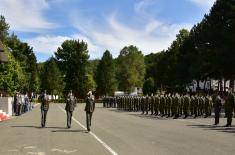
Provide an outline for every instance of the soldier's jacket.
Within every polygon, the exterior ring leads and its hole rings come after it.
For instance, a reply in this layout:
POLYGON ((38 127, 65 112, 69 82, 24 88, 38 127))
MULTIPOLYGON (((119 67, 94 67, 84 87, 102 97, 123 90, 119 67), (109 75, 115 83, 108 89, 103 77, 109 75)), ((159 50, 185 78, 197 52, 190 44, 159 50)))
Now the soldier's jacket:
POLYGON ((76 101, 73 95, 69 95, 66 100, 66 104, 65 109, 67 111, 74 111, 74 110, 76 106, 76 101))
POLYGON ((39 98, 41 101, 41 109, 44 110, 48 110, 49 108, 49 99, 48 95, 44 94, 42 94, 39 98))
POLYGON ((214 96, 213 99, 214 105, 213 103, 215 113, 219 113, 220 111, 222 106, 221 99, 219 96, 214 96))
POLYGON ((210 105, 210 101, 208 97, 205 97, 205 107, 209 107, 210 105))
POLYGON ((95 109, 95 103, 93 97, 87 97, 86 100, 85 111, 88 112, 93 112, 95 109))
POLYGON ((191 100, 189 96, 185 96, 184 99, 184 108, 187 109, 189 108, 191 100))
POLYGON ((225 100, 225 112, 228 113, 232 113, 235 102, 235 100, 233 99, 235 99, 233 94, 228 94, 228 95, 225 100))

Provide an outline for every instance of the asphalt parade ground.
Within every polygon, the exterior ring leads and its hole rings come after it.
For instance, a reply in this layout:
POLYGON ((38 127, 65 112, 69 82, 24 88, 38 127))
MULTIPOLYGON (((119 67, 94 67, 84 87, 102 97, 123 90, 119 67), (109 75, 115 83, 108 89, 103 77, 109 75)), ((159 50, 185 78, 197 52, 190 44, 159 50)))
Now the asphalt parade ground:
POLYGON ((85 115, 84 108, 85 104, 78 104, 73 116, 72 127, 67 130, 66 123, 66 114, 64 110, 65 104, 51 104, 47 117, 47 123, 45 128, 40 128, 40 106, 37 106, 33 111, 0 123, 0 155, 61 155, 65 154, 74 155, 158 155, 216 155, 231 155, 235 153, 235 126, 227 128, 223 127, 226 123, 226 118, 221 118, 219 126, 213 126, 214 118, 180 119, 176 119, 159 118, 155 116, 147 115, 141 115, 140 112, 129 112, 119 111, 113 108, 106 109, 100 104, 96 104, 96 108, 92 120, 91 133, 86 132, 85 115))

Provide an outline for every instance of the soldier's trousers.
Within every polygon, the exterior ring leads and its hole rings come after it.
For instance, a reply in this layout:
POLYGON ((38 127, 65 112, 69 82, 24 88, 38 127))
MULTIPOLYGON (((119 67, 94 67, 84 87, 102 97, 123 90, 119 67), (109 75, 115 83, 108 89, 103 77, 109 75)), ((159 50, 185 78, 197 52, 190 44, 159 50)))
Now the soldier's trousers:
POLYGON ((233 113, 232 115, 232 113, 228 113, 226 114, 227 118, 227 125, 230 126, 231 126, 232 120, 233 113))
POLYGON ((215 112, 215 125, 219 124, 220 114, 219 110, 218 112, 215 112))
POLYGON ((73 111, 66 111, 67 115, 67 127, 70 128, 71 127, 71 123, 73 111))
POLYGON ((21 114, 22 110, 21 112, 22 108, 22 105, 20 104, 18 105, 16 105, 16 116, 22 115, 21 114))
POLYGON ((86 118, 87 130, 90 131, 91 124, 92 114, 94 113, 90 112, 86 112, 86 118))
POLYGON ((45 127, 46 123, 46 118, 48 110, 45 110, 41 109, 41 126, 44 127, 45 127))

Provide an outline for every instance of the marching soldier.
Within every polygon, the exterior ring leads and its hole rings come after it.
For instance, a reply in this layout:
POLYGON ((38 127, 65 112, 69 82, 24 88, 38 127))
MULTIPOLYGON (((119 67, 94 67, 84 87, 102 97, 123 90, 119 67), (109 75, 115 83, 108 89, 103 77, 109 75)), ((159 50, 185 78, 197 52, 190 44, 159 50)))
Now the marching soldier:
POLYGON ((47 113, 49 109, 49 98, 45 89, 44 91, 39 97, 41 101, 41 124, 42 128, 44 128, 46 124, 46 119, 47 113))
POLYGON ((231 87, 228 92, 228 95, 226 96, 225 103, 225 113, 227 118, 227 122, 226 127, 231 127, 233 112, 233 108, 235 103, 234 99, 234 95, 232 93, 231 87))
POLYGON ((73 112, 76 106, 76 102, 74 97, 72 93, 72 91, 71 89, 68 95, 66 100, 66 104, 65 108, 67 115, 67 127, 70 128, 71 128, 71 121, 73 112))
POLYGON ((222 106, 222 105, 220 96, 218 92, 216 93, 218 94, 214 94, 212 98, 214 109, 215 117, 215 121, 214 125, 220 124, 219 123, 220 114, 222 106))
POLYGON ((86 114, 86 119, 87 129, 89 133, 90 131, 91 123, 92 115, 95 109, 95 103, 94 96, 93 96, 91 91, 89 91, 87 95, 85 108, 86 114))

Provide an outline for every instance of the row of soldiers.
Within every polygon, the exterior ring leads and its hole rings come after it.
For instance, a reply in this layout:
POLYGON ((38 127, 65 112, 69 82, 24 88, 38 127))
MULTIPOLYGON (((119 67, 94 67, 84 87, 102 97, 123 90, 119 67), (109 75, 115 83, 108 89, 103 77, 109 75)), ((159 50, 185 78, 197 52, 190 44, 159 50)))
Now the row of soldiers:
POLYGON ((104 104, 105 105, 116 105, 117 103, 117 107, 119 110, 132 111, 142 111, 142 114, 147 114, 163 116, 177 118, 183 116, 186 118, 189 116, 195 116, 193 117, 203 116, 207 117, 211 115, 212 107, 212 99, 209 95, 203 96, 205 95, 191 95, 187 94, 183 95, 177 94, 160 94, 162 95, 148 96, 141 96, 143 97, 135 96, 125 96, 113 97, 103 98, 104 104))
POLYGON ((196 95, 184 94, 158 94, 154 96, 129 96, 109 97, 103 98, 104 107, 107 105, 117 105, 117 109, 121 110, 130 111, 142 111, 142 114, 146 114, 151 113, 151 115, 156 115, 176 118, 184 116, 185 119, 189 116, 193 116, 195 117, 202 116, 207 117, 211 115, 213 107, 214 113, 215 121, 214 125, 218 125, 222 106, 224 107, 225 117, 227 118, 227 122, 226 127, 230 127, 232 122, 233 113, 235 112, 235 96, 233 92, 232 93, 232 88, 229 88, 228 92, 224 93, 217 91, 211 96, 210 95, 194 94, 196 95))
POLYGON ((108 108, 116 108, 117 104, 117 97, 107 96, 105 96, 102 98, 103 102, 102 100, 103 104, 103 107, 108 108))

